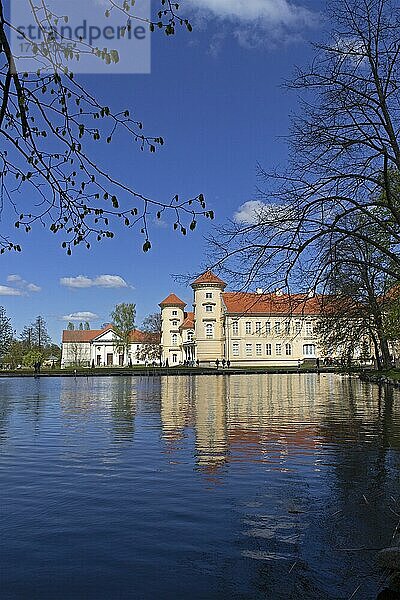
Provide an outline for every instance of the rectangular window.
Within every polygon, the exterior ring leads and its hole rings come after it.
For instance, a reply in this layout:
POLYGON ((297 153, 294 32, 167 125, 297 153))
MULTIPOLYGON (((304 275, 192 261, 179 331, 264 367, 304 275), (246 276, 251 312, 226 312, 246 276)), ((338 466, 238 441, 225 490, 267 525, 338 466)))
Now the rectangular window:
POLYGON ((276 349, 275 347, 276 354, 277 356, 282 354, 282 345, 280 344, 276 344, 276 349))
POLYGON ((251 322, 246 322, 245 326, 245 330, 246 334, 251 334, 251 322))
POLYGON ((191 342, 193 341, 193 335, 194 335, 192 331, 189 331, 188 334, 188 341, 191 342))
POLYGON ((269 321, 268 320, 265 324, 265 331, 267 335, 271 333, 271 322, 269 321))
POLYGON ((177 334, 173 334, 172 337, 172 346, 177 346, 177 334))
POLYGON ((233 342, 232 349, 233 356, 239 356, 239 343, 237 342, 233 342))
POLYGON ((272 354, 272 346, 269 342, 267 345, 266 343, 266 354, 267 356, 271 356, 272 354))
POLYGON ((177 310, 173 310, 172 312, 172 316, 177 316, 178 313, 177 310))
POLYGON ((252 344, 246 344, 246 354, 247 356, 251 356, 252 354, 252 344))
POLYGON ((238 331, 239 327, 238 326, 238 322, 236 321, 234 321, 232 325, 232 331, 233 335, 238 335, 238 331))
POLYGON ((213 312, 213 305, 206 305, 205 307, 205 311, 208 313, 213 312))
POLYGON ((262 345, 260 344, 256 344, 256 356, 261 356, 262 354, 262 345))
POLYGON ((213 295, 212 292, 206 292, 205 297, 207 299, 212 299, 213 295))
POLYGON ((214 336, 214 328, 212 323, 207 323, 205 326, 206 339, 212 339, 214 336))
POLYGON ((296 334, 300 334, 302 327, 301 321, 296 321, 295 324, 295 332, 296 334))
POLYGON ((292 354, 292 348, 291 344, 287 343, 285 346, 285 351, 287 356, 291 356, 292 354))
POLYGON ((257 334, 260 334, 261 332, 261 322, 256 322, 255 325, 255 330, 257 334))
POLYGON ((286 335, 290 335, 291 326, 290 321, 286 321, 285 324, 285 333, 286 335))
POLYGON ((306 335, 312 335, 313 333, 312 322, 308 321, 305 324, 305 331, 306 335))
POLYGON ((178 325, 178 321, 173 321, 172 324, 173 327, 177 327, 178 325))
POLYGON ((278 320, 276 323, 275 321, 275 325, 274 328, 275 334, 278 334, 278 336, 281 332, 281 324, 278 320))
POLYGON ((303 352, 304 356, 315 356, 315 345, 311 344, 305 344, 303 347, 303 352))

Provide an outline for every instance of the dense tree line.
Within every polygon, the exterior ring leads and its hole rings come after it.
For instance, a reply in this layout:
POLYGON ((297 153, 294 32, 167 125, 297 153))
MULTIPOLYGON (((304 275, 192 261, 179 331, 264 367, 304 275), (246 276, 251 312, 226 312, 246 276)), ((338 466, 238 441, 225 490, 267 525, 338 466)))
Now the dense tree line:
POLYGON ((19 336, 14 329, 4 307, 0 307, 0 363, 3 367, 7 366, 13 369, 24 366, 40 368, 44 361, 51 359, 52 364, 56 365, 60 359, 60 348, 52 342, 47 330, 47 324, 42 316, 38 316, 34 321, 23 328, 19 336))

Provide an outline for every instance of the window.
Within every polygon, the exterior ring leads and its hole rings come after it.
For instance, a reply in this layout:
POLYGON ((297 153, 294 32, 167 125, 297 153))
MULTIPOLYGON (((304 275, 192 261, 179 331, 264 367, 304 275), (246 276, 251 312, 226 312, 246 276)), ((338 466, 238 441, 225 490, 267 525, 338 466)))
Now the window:
POLYGON ((291 356, 292 354, 292 347, 290 343, 287 343, 285 346, 285 351, 287 356, 291 356))
POLYGON ((291 325, 290 321, 286 321, 285 324, 285 333, 286 335, 290 335, 291 325))
POLYGON ((177 354, 173 354, 172 357, 172 361, 173 363, 177 363, 177 354))
POLYGON ((172 346, 177 346, 177 334, 173 334, 172 337, 172 346))
POLYGON ((212 299, 213 295, 212 292, 206 292, 205 297, 207 299, 212 299))
POLYGON ((172 322, 172 326, 175 327, 179 326, 178 325, 178 320, 177 322, 176 320, 172 322))
POLYGON ((303 352, 304 356, 315 356, 315 345, 313 344, 306 344, 304 345, 303 346, 303 352))
POLYGON ((246 322, 245 327, 245 333, 247 334, 251 334, 251 322, 246 322))
POLYGON ((233 342, 232 346, 233 356, 239 356, 239 342, 233 342))
POLYGON ((173 310, 172 312, 172 316, 177 316, 178 314, 177 310, 173 310))
POLYGON ((276 351, 276 355, 281 355, 282 353, 282 345, 280 344, 276 344, 276 348, 275 349, 276 351))
POLYGON ((256 344, 256 356, 261 356, 262 354, 262 345, 260 344, 256 344))
POLYGON ((278 321, 276 322, 275 323, 274 329, 276 334, 280 334, 281 332, 281 323, 278 321))
POLYGON ((302 327, 302 325, 300 321, 296 321, 295 324, 295 332, 296 334, 300 334, 302 327))
POLYGON ((232 325, 232 331, 233 335, 238 335, 238 329, 239 329, 238 325, 238 321, 234 321, 232 325))
POLYGON ((191 342, 193 341, 193 335, 194 335, 193 331, 189 331, 188 334, 188 341, 191 342))
POLYGON ((206 323, 205 328, 206 338, 211 339, 214 337, 214 328, 212 323, 206 323))
POLYGON ((312 335, 313 331, 312 326, 312 322, 308 321, 305 324, 305 331, 306 335, 312 335))
POLYGON ((266 334, 270 334, 271 332, 271 322, 269 321, 268 320, 265 324, 265 328, 266 334))
POLYGON ((247 345, 246 343, 246 354, 247 356, 251 356, 252 354, 252 344, 248 343, 247 345))
POLYGON ((272 346, 269 342, 267 345, 266 343, 266 354, 267 356, 271 356, 272 354, 272 346))
POLYGON ((206 305, 205 307, 205 311, 208 313, 213 312, 213 305, 206 305))

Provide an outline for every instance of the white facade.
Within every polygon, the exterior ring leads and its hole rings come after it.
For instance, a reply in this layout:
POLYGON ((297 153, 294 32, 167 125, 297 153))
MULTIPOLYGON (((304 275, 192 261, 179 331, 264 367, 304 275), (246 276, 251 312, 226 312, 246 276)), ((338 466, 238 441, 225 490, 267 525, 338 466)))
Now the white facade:
MULTIPOLYGON (((74 331, 64 331, 63 334, 61 368, 66 368, 75 366, 88 367, 121 367, 139 365, 144 365, 149 362, 146 358, 146 350, 149 346, 149 342, 148 335, 137 330, 131 331, 131 342, 127 351, 123 352, 118 345, 118 338, 111 325, 102 330, 74 331)), ((157 339, 153 341, 157 344, 157 339)))

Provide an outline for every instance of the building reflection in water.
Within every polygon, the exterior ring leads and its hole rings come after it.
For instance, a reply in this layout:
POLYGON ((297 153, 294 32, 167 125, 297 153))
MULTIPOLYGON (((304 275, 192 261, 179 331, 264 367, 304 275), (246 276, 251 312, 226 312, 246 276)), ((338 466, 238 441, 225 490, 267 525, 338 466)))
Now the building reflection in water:
POLYGON ((178 442, 183 439, 187 428, 193 427, 195 435, 195 458, 198 468, 205 473, 214 473, 228 462, 248 462, 252 460, 270 463, 272 469, 283 470, 287 468, 288 458, 312 453, 318 467, 318 448, 332 437, 336 438, 343 427, 343 435, 349 436, 349 418, 352 422, 350 434, 356 437, 360 419, 375 419, 379 388, 371 388, 358 399, 351 395, 352 381, 338 376, 293 375, 277 375, 221 376, 211 379, 207 376, 162 378, 160 393, 163 436, 171 453, 178 442))

